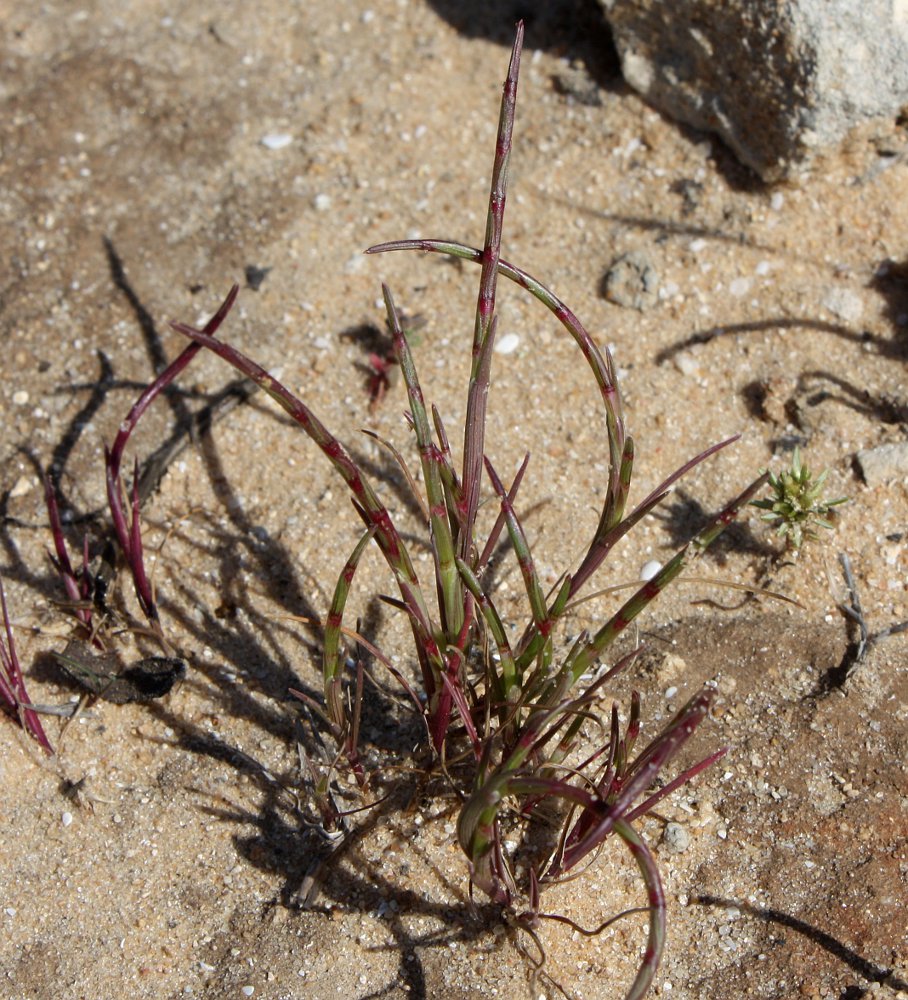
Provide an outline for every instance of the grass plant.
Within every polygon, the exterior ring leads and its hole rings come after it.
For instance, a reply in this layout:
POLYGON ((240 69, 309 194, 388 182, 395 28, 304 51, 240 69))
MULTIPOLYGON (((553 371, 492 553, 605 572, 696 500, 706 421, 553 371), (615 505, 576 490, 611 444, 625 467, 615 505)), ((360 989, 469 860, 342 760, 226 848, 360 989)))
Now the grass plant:
MULTIPOLYGON (((574 874, 614 836, 625 845, 641 874, 649 919, 648 942, 627 998, 642 998, 652 982, 665 941, 665 900, 655 859, 634 824, 665 797, 723 755, 722 748, 670 778, 662 775, 708 714, 715 690, 706 685, 649 741, 642 740, 641 701, 634 692, 624 730, 617 705, 590 736, 607 683, 632 662, 637 649, 603 666, 617 639, 668 585, 695 561, 768 480, 762 475, 715 515, 692 540, 596 628, 567 641, 571 609, 619 541, 660 503, 680 477, 736 439, 724 440, 690 459, 632 508, 628 508, 636 450, 627 429, 614 365, 608 350, 599 346, 570 309, 541 282, 500 256, 523 35, 522 23, 517 30, 502 98, 485 237, 482 249, 449 240, 408 240, 372 246, 368 254, 410 249, 445 254, 479 265, 479 284, 459 462, 439 410, 426 403, 407 333, 389 287, 382 290, 396 363, 404 381, 423 489, 396 449, 423 516, 422 530, 431 554, 431 573, 418 574, 411 550, 412 527, 397 524, 361 467, 309 406, 252 359, 216 336, 238 295, 236 285, 205 328, 172 324, 192 342, 137 400, 107 455, 107 490, 115 537, 130 572, 147 630, 168 654, 170 649, 144 565, 136 475, 129 493, 121 481, 121 465, 130 434, 149 405, 201 349, 211 351, 264 390, 315 443, 344 482, 363 530, 341 573, 323 624, 321 699, 307 698, 307 705, 337 746, 328 774, 312 769, 313 812, 327 833, 345 828, 333 778, 342 770, 356 778, 364 804, 373 801, 372 762, 359 747, 366 654, 386 666, 409 693, 425 729, 425 747, 435 767, 451 781, 460 800, 457 833, 473 885, 538 942, 536 929, 544 914, 539 900, 547 885, 574 874), (544 590, 517 503, 530 455, 509 482, 500 475, 486 449, 486 415, 497 326, 496 289, 500 277, 514 282, 550 310, 573 341, 590 370, 598 393, 608 465, 599 519, 577 568, 565 570, 551 593, 544 590), (345 624, 347 603, 362 556, 372 545, 379 549, 398 592, 384 601, 406 617, 412 636, 412 676, 395 668, 390 657, 345 624), (551 855, 521 875, 507 846, 518 829, 528 830, 555 804, 564 820, 551 855), (527 602, 524 622, 505 621, 489 573, 492 556, 506 539, 519 568, 527 602), (497 505, 497 517, 488 532, 481 529, 478 514, 483 498, 497 505)), ((86 544, 78 573, 67 555, 53 490, 47 487, 57 567, 86 639, 104 645, 86 544)), ((421 773, 427 754, 413 754, 411 770, 421 773)))
MULTIPOLYGON (((558 635, 575 598, 599 569, 617 542, 657 506, 680 476, 735 439, 723 441, 690 460, 628 512, 635 446, 626 429, 614 366, 608 351, 599 347, 568 307, 539 281, 500 256, 523 34, 519 25, 503 92, 484 245, 481 249, 448 240, 407 240, 370 247, 369 254, 408 249, 443 253, 480 265, 461 462, 457 465, 440 412, 427 406, 409 343, 389 287, 382 290, 396 358, 404 381, 425 496, 419 497, 434 568, 428 580, 418 575, 404 535, 355 460, 305 403, 250 358, 208 331, 177 323, 174 328, 227 362, 270 395, 317 445, 346 484, 364 531, 341 573, 324 627, 322 703, 313 705, 337 744, 338 766, 347 766, 365 789, 369 781, 357 745, 363 686, 361 662, 347 651, 344 636, 363 646, 365 641, 344 626, 345 607, 362 554, 372 543, 379 548, 399 592, 388 600, 409 622, 421 689, 415 696, 436 763, 451 776, 462 799, 456 833, 468 863, 473 886, 514 914, 519 925, 532 932, 540 916, 538 891, 588 861, 613 833, 626 845, 646 886, 650 928, 647 948, 627 997, 642 997, 653 979, 665 938, 665 901, 654 857, 632 823, 725 752, 720 750, 651 791, 656 780, 708 714, 714 691, 708 686, 696 693, 659 734, 640 749, 640 701, 635 694, 627 726, 622 734, 617 707, 613 707, 606 738, 581 761, 575 760, 584 723, 594 715, 605 684, 632 660, 633 652, 605 670, 600 662, 623 631, 704 550, 766 482, 765 475, 746 488, 594 632, 582 632, 564 652, 558 635), (529 455, 510 484, 501 479, 486 451, 486 415, 496 331, 496 287, 501 276, 517 283, 550 310, 573 339, 592 372, 601 402, 609 465, 599 521, 577 570, 564 573, 553 592, 545 594, 516 504, 529 455), (543 803, 562 802, 566 817, 554 854, 519 884, 502 835, 502 821, 531 824, 543 803), (526 592, 527 618, 513 642, 488 581, 489 559, 504 534, 514 552, 526 592), (489 484, 500 513, 484 538, 476 521, 484 484, 489 484), (521 897, 531 904, 517 914, 521 897)), ((324 823, 331 823, 331 798, 323 781, 317 795, 324 823)), ((369 650, 391 669, 391 659, 370 645, 369 650)))

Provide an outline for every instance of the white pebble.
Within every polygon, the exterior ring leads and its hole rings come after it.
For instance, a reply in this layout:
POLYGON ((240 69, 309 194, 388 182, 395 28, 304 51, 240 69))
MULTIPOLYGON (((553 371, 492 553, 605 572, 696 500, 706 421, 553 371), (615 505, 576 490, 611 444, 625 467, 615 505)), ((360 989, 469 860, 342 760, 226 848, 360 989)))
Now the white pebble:
POLYGON ((513 353, 517 348, 519 344, 519 336, 515 333, 508 333, 498 339, 494 347, 494 351, 499 354, 505 355, 513 353))
POLYGON ((770 262, 766 260, 762 260, 756 265, 755 272, 758 276, 764 277, 769 274, 772 266, 770 262))
POLYGON ((312 202, 314 209, 321 212, 326 211, 331 208, 331 200, 330 196, 324 193, 320 193, 315 196, 312 202))
POLYGON ((734 279, 730 282, 729 289, 730 294, 735 297, 741 297, 749 292, 751 285, 751 279, 748 277, 739 277, 734 279))
POLYGON ((682 375, 689 376, 696 376, 699 372, 699 364, 695 357, 690 354, 685 352, 681 352, 674 357, 673 361, 675 366, 682 375))
POLYGON ((701 238, 696 238, 689 243, 689 248, 692 252, 697 253, 704 249, 707 244, 705 239, 701 238))
POLYGON ((665 697, 668 702, 678 693, 678 686, 672 686, 667 688, 665 692, 665 697))
POLYGON ((270 150, 280 150, 290 145, 293 141, 293 136, 287 133, 269 133, 260 138, 260 144, 270 150))
POLYGON ((27 476, 22 475, 15 482, 9 493, 9 497, 12 499, 26 495, 33 489, 35 482, 27 476))
POLYGON ((244 996, 249 997, 253 995, 255 991, 255 987, 251 985, 247 985, 242 987, 241 991, 244 996))
POLYGON ((61 818, 62 825, 65 827, 69 827, 73 821, 73 817, 72 813, 68 811, 63 811, 61 818))
POLYGON ((639 579, 643 581, 647 581, 651 580, 655 577, 662 567, 662 564, 656 560, 649 560, 640 568, 639 579))
POLYGON ((16 390, 12 396, 12 401, 15 406, 23 406, 27 404, 29 400, 29 393, 25 390, 16 390))
POLYGON ((776 192, 771 196, 770 203, 772 210, 777 212, 781 210, 784 205, 784 195, 780 192, 776 192))

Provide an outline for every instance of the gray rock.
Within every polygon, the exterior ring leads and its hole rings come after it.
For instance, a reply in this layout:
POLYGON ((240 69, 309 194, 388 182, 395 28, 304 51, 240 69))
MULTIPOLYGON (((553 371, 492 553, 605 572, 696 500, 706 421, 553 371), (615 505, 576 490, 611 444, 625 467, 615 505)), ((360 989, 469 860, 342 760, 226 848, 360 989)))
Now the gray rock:
POLYGON ((867 486, 874 487, 899 478, 908 477, 908 442, 900 442, 858 451, 856 459, 867 486))
POLYGON ((908 100, 908 2, 899 0, 711 0, 601 0, 613 32, 626 81, 662 111, 693 126, 718 133, 738 155, 766 181, 780 180, 818 149, 836 145, 855 124, 877 117, 894 117, 908 100))
POLYGON ((648 254, 642 250, 634 250, 616 258, 603 279, 603 293, 606 298, 618 305, 629 308, 633 308, 641 311, 655 304, 658 297, 659 279, 658 274, 648 254))
POLYGON ((675 822, 669 822, 664 829, 662 841, 670 852, 680 854, 687 850, 690 845, 690 835, 685 827, 675 822))

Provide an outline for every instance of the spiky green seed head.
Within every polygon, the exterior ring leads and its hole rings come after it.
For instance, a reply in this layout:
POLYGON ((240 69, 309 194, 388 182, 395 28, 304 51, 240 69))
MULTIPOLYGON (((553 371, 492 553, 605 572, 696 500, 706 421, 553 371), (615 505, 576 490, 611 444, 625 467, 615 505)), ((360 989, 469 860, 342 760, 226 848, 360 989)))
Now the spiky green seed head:
POLYGON ((799 450, 796 446, 793 456, 791 468, 776 475, 770 472, 768 485, 772 491, 772 496, 751 501, 752 505, 765 511, 761 518, 776 525, 776 531, 779 536, 785 538, 787 546, 797 551, 805 541, 818 538, 815 527, 831 529, 835 526, 828 518, 831 508, 848 502, 849 498, 825 499, 821 497, 828 470, 824 470, 814 479, 808 468, 802 464, 799 450))

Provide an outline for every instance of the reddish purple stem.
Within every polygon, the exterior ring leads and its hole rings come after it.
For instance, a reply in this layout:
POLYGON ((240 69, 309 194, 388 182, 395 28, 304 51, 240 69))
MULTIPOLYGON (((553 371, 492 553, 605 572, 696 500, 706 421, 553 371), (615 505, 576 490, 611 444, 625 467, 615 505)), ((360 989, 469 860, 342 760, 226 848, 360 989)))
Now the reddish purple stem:
MULTIPOLYGON (((120 469, 125 448, 136 425, 155 398, 179 376, 201 349, 201 345, 192 342, 181 353, 141 394, 120 426, 112 448, 105 449, 107 494, 114 531, 133 578, 137 599, 150 622, 157 622, 158 616, 151 589, 144 566, 139 521, 139 504, 137 488, 138 464, 133 484, 130 522, 125 512, 120 481, 120 469)), ((204 332, 210 336, 214 335, 231 309, 240 288, 235 283, 221 306, 204 327, 204 332)))
POLYGON ((22 725, 37 741, 47 753, 52 755, 54 751, 45 733, 37 713, 29 707, 31 702, 26 689, 22 672, 16 649, 2 581, 0 579, 0 609, 2 613, 6 642, 0 641, 0 694, 12 711, 16 712, 22 725))

